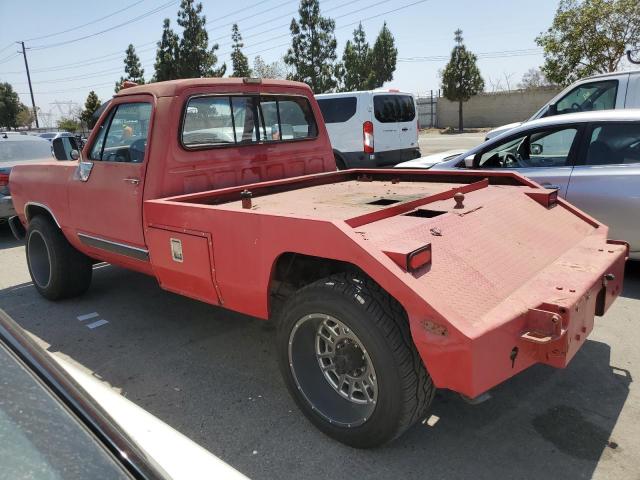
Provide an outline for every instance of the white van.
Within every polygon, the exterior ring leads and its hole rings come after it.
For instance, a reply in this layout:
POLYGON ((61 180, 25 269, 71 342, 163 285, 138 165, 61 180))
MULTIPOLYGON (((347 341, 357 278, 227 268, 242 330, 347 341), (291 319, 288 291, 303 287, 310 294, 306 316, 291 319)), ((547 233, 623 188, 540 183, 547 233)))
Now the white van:
MULTIPOLYGON (((561 114, 603 110, 619 109, 640 108, 640 70, 634 71, 618 72, 596 75, 582 79, 572 84, 563 90, 535 113, 528 121, 561 114)), ((522 122, 500 126, 488 132, 485 138, 487 140, 505 132, 522 124, 522 122)))
POLYGON ((348 92, 316 95, 329 135, 339 169, 352 168, 368 168, 394 165, 401 162, 421 157, 418 142, 418 119, 415 100, 412 94, 392 90, 386 91, 376 90, 370 91, 348 92))

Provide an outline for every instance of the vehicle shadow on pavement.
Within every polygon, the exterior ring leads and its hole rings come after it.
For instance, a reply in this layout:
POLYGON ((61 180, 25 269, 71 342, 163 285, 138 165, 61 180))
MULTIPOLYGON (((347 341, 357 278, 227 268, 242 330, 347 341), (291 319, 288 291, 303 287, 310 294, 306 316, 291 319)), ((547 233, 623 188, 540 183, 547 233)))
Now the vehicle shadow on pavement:
POLYGON ((543 366, 535 366, 492 390, 492 399, 473 407, 451 392, 439 392, 432 406, 430 424, 419 424, 390 445, 374 450, 360 451, 343 446, 320 433, 305 419, 288 395, 279 374, 275 358, 274 329, 270 324, 162 291, 152 278, 106 265, 95 270, 92 288, 83 298, 51 304, 40 297, 30 284, 19 285, 0 291, 0 305, 24 328, 47 345, 49 350, 73 359, 129 398, 253 479, 343 478, 398 479, 449 478, 590 478, 601 459, 613 459, 630 447, 610 436, 627 398, 632 379, 630 372, 611 364, 609 344, 588 340, 565 371, 543 366), (91 330, 78 316, 94 312, 110 323, 91 330))
POLYGON ((13 248, 18 246, 22 243, 15 239, 7 223, 2 223, 0 226, 0 250, 9 248, 13 248))

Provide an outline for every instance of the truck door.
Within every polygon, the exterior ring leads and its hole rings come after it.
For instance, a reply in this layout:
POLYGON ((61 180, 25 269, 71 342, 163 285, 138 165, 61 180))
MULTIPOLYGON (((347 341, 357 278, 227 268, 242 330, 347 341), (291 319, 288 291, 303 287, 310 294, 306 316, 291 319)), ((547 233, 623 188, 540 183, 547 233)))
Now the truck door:
POLYGON ((147 255, 143 233, 142 214, 143 191, 147 152, 147 142, 152 111, 152 104, 149 96, 142 95, 114 99, 102 124, 96 125, 98 132, 85 150, 85 157, 69 185, 69 198, 72 223, 80 241, 91 247, 117 255, 145 260, 147 255))

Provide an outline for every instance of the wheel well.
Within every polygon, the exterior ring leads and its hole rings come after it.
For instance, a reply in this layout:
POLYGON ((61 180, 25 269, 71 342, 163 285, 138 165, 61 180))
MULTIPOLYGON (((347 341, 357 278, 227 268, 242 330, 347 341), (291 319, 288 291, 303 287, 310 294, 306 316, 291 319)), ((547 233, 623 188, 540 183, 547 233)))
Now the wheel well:
POLYGON ((343 170, 347 169, 346 163, 340 152, 336 150, 333 150, 336 166, 338 170, 343 170))
POLYGON ((60 229, 58 222, 48 208, 40 205, 31 204, 26 206, 25 213, 27 224, 36 216, 41 215, 47 218, 55 225, 60 229))
POLYGON ((361 277, 369 277, 366 273, 354 264, 348 262, 288 252, 279 256, 273 267, 269 287, 269 311, 270 315, 292 294, 299 289, 320 279, 337 273, 348 272, 354 273, 361 277))

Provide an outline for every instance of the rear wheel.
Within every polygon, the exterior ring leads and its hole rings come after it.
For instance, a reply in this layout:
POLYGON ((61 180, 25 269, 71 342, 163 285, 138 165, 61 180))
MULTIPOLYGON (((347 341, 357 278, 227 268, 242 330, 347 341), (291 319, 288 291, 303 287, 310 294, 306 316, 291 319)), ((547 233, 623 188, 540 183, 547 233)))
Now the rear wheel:
POLYGON ((62 233, 47 217, 37 216, 30 221, 26 238, 26 254, 29 271, 35 287, 41 295, 50 300, 56 300, 80 295, 86 291, 90 286, 92 274, 92 263, 91 259, 78 251, 68 242, 62 233))
POLYGON ((338 274, 310 284, 293 295, 282 308, 278 324, 278 357, 282 374, 290 392, 306 416, 322 431, 339 441, 358 448, 374 447, 394 439, 425 415, 433 397, 435 389, 412 343, 406 317, 400 305, 374 282, 345 274, 338 274))
POLYGON ((334 153, 335 162, 336 164, 337 170, 343 170, 347 169, 345 162, 342 158, 342 157, 337 154, 334 153))

